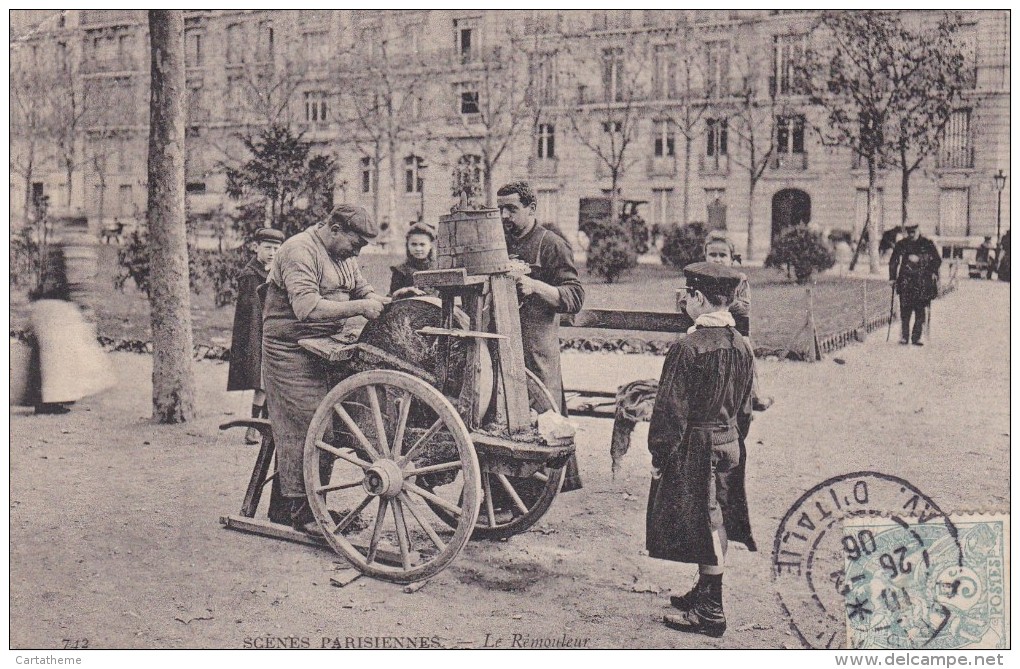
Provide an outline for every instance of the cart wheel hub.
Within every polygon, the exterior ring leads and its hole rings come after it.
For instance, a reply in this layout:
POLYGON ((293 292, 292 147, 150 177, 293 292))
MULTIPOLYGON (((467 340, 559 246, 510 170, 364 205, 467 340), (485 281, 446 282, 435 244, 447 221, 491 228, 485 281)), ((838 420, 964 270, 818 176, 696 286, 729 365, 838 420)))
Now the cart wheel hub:
POLYGON ((363 482, 364 489, 371 495, 392 498, 397 496, 402 489, 403 475, 402 471, 394 460, 379 460, 366 473, 363 482))

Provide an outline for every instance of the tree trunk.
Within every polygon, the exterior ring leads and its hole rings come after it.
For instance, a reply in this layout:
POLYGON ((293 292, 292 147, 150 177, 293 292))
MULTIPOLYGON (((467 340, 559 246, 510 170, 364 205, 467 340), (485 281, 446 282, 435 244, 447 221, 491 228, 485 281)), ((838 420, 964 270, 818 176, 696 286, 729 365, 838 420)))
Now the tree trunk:
POLYGON ((905 227, 907 225, 908 215, 908 211, 910 172, 904 168, 901 173, 901 225, 905 227))
POLYGON ((72 210, 72 190, 73 186, 72 182, 73 176, 73 164, 70 160, 65 163, 65 173, 67 178, 66 191, 66 209, 68 214, 71 214, 72 210))
POLYGON ((382 242, 384 249, 386 244, 392 241, 397 245, 398 233, 404 227, 397 224, 397 215, 396 194, 398 186, 397 165, 396 159, 397 153, 396 143, 391 139, 389 149, 389 183, 387 207, 387 214, 389 222, 388 228, 382 235, 382 242))
POLYGON ((151 48, 151 91, 148 157, 148 200, 151 322, 153 341, 153 419, 160 423, 177 423, 191 420, 195 415, 195 381, 192 361, 193 351, 190 305, 188 254, 185 221, 184 155, 185 127, 184 99, 185 95, 183 10, 149 10, 149 21, 151 48))
POLYGON ((33 192, 32 185, 32 181, 34 174, 34 158, 30 158, 25 173, 25 197, 23 211, 23 225, 28 226, 31 219, 33 200, 32 196, 33 192))
POLYGON ((490 207, 494 206, 493 180, 492 179, 494 167, 488 159, 486 159, 484 164, 483 173, 483 186, 485 194, 485 206, 490 207))
POLYGON ((875 164, 875 159, 869 157, 868 172, 869 173, 867 203, 867 214, 869 269, 870 273, 875 274, 879 272, 879 244, 878 221, 874 214, 874 202, 877 195, 876 183, 877 179, 877 172, 875 164))
POLYGON ((690 171, 692 148, 692 139, 689 135, 685 133, 685 153, 684 174, 682 188, 682 215, 681 224, 686 226, 689 222, 689 205, 690 183, 690 171))
POLYGON ((755 256, 754 250, 755 246, 754 200, 754 196, 756 187, 756 180, 752 177, 749 181, 748 206, 747 229, 747 246, 744 258, 746 260, 753 260, 755 256))

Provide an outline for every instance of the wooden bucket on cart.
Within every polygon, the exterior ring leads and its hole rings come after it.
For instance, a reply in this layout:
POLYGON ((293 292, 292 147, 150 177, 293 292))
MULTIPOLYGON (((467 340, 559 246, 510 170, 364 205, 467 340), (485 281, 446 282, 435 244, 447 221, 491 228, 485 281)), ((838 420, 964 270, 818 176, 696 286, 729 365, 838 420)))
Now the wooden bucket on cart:
POLYGON ((499 212, 497 209, 482 208, 477 210, 463 210, 455 209, 451 214, 440 217, 436 243, 438 269, 465 268, 468 275, 484 275, 509 271, 511 267, 499 212))

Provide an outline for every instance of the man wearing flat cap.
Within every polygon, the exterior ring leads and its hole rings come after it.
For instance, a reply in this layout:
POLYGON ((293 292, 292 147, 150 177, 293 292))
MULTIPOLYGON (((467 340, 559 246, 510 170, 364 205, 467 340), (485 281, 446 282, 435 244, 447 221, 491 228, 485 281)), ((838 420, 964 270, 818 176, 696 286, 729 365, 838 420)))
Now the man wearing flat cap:
POLYGON ((375 223, 363 207, 343 204, 318 224, 291 237, 279 248, 268 278, 263 317, 263 373, 277 456, 280 487, 291 508, 291 521, 295 529, 315 534, 319 531, 306 501, 303 473, 303 449, 306 432, 317 407, 329 390, 326 368, 321 360, 298 345, 299 339, 338 333, 348 318, 359 316, 376 319, 390 299, 378 294, 364 277, 357 261, 360 250, 379 233, 375 223))
MULTIPOLYGON (((266 281, 273 257, 285 238, 282 231, 271 228, 261 228, 254 233, 255 254, 236 277, 237 287, 237 299, 235 309, 231 343, 227 391, 254 391, 251 416, 256 419, 268 417, 265 406, 266 402, 262 379, 262 305, 256 289, 266 281)), ((258 443, 259 435, 257 430, 251 427, 245 437, 248 444, 258 443)))
POLYGON ((889 277, 900 297, 901 333, 900 345, 911 343, 917 346, 923 346, 921 339, 927 312, 931 302, 937 295, 937 284, 941 258, 936 247, 932 241, 920 235, 916 224, 907 224, 905 228, 907 236, 895 244, 889 265, 889 277), (910 324, 912 315, 914 320, 912 331, 910 324))
POLYGON ((726 629, 722 598, 722 582, 728 541, 737 541, 756 551, 751 532, 744 481, 745 450, 739 437, 738 420, 749 420, 753 373, 753 354, 745 338, 736 330, 734 318, 728 309, 743 275, 723 265, 701 262, 684 267, 688 294, 684 308, 694 321, 686 336, 671 348, 665 360, 649 428, 648 446, 652 456, 652 480, 646 519, 646 547, 651 558, 698 564, 699 579, 690 592, 669 598, 676 611, 664 617, 665 625, 679 631, 720 637, 726 629))

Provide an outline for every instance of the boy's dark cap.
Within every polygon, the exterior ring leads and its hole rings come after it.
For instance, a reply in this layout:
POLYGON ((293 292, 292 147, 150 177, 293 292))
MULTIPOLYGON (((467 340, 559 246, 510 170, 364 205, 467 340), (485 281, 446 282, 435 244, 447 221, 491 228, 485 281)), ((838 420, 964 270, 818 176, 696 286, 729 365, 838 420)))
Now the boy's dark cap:
POLYGON ((263 242, 277 243, 282 244, 285 240, 285 236, 282 231, 272 228, 261 228, 256 231, 254 237, 255 241, 260 243, 263 242))
POLYGON ((915 223, 911 224, 909 224, 905 225, 905 230, 908 231, 917 230, 919 226, 915 223))
POLYGON ((683 270, 688 288, 698 290, 705 294, 726 295, 732 295, 743 277, 740 272, 730 267, 720 264, 704 262, 698 262, 687 265, 683 270))
POLYGON ((365 208, 360 206, 348 204, 340 204, 333 209, 330 218, 330 224, 339 224, 347 229, 357 233, 365 239, 373 239, 378 236, 378 227, 365 208))

